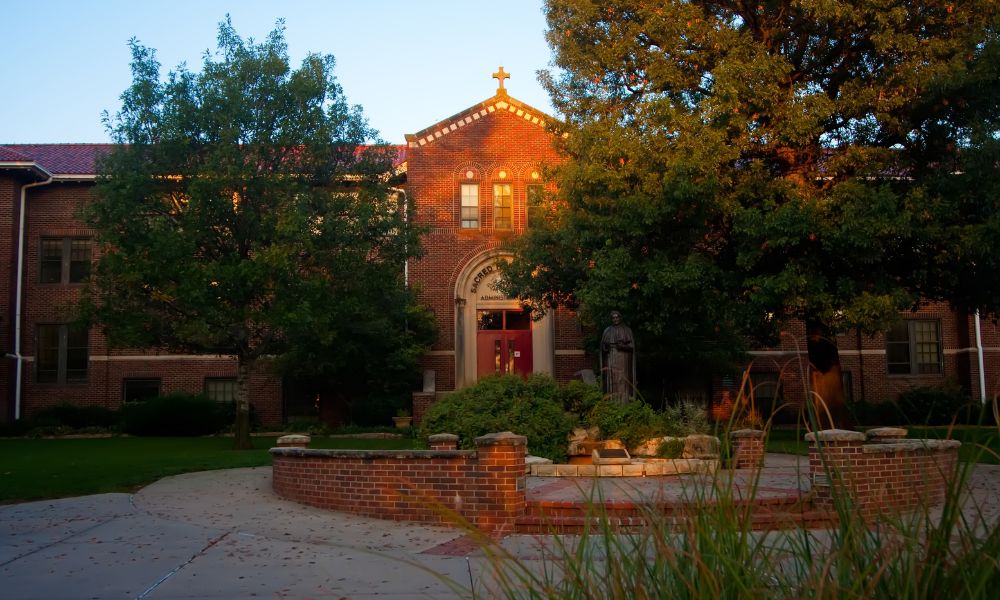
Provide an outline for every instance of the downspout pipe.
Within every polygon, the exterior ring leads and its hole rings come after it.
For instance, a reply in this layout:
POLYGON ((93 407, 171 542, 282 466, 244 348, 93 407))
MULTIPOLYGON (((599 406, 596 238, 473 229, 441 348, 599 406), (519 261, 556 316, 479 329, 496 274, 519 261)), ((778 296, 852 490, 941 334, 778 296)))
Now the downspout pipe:
POLYGON ((978 364, 979 386, 981 398, 981 402, 984 406, 987 402, 987 398, 985 372, 984 359, 984 352, 982 344, 980 312, 976 310, 974 317, 977 355, 978 359, 978 364))
POLYGON ((23 381, 23 364, 24 358, 21 352, 22 330, 22 313, 24 289, 24 272, 26 236, 27 193, 29 189, 48 185, 53 182, 53 178, 50 174, 46 180, 23 185, 20 194, 18 233, 15 303, 14 347, 12 356, 15 360, 16 367, 15 374, 14 421, 21 420, 21 405, 23 381))

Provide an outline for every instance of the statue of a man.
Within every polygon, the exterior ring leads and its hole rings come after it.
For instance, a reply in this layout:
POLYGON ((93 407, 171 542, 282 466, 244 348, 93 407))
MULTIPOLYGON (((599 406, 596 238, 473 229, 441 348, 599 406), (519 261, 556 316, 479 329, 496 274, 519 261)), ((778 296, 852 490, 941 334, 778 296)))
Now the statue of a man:
POLYGON ((624 324, 621 313, 616 310, 610 313, 612 324, 604 330, 601 341, 601 374, 603 381, 603 391, 611 397, 623 403, 629 402, 634 396, 636 383, 635 358, 635 346, 632 330, 624 324))

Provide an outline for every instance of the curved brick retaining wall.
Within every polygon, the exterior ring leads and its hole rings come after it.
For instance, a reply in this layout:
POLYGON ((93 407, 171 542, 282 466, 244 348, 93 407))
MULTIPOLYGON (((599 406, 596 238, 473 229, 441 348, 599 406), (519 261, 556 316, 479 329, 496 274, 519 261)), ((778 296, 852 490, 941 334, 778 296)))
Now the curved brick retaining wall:
POLYGON ((906 430, 883 429, 871 431, 867 437, 864 433, 841 430, 828 430, 807 434, 805 439, 810 443, 810 477, 813 489, 813 503, 819 509, 833 509, 835 497, 850 499, 853 510, 865 517, 872 517, 882 513, 908 510, 939 503, 944 499, 947 487, 956 472, 960 442, 952 440, 903 439, 906 430))
POLYGON ((485 531, 504 532, 512 529, 515 518, 525 510, 525 470, 526 438, 504 431, 476 438, 476 450, 456 450, 454 442, 440 444, 443 449, 399 451, 333 450, 309 449, 302 447, 277 447, 270 450, 273 461, 273 488, 279 496, 313 506, 387 519, 437 523, 444 523, 454 519, 452 511, 485 531))

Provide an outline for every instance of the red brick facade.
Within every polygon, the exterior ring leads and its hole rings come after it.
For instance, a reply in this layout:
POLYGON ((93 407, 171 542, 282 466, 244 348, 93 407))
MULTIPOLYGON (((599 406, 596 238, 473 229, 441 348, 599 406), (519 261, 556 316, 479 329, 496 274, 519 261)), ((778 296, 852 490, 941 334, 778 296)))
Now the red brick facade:
MULTIPOLYGON (((531 324, 529 330, 501 357, 501 342, 484 347, 478 321, 483 311, 518 311, 519 305, 490 287, 498 276, 492 265, 506 257, 505 244, 529 227, 529 192, 552 189, 544 167, 559 163, 549 126, 551 117, 510 97, 501 87, 495 96, 407 137, 404 187, 411 219, 428 230, 423 239, 424 256, 408 265, 408 280, 436 317, 440 335, 421 365, 434 373, 435 387, 415 394, 413 412, 416 422, 438 394, 469 385, 491 370, 494 348, 497 371, 503 365, 518 372, 544 372, 564 382, 583 369, 595 369, 595 360, 583 352, 583 333, 573 313, 562 308, 531 324), (463 208, 463 185, 475 188, 477 206, 463 208)), ((42 239, 83 238, 93 236, 76 217, 78 209, 87 202, 94 184, 95 158, 109 147, 98 145, 0 145, 0 318, 5 329, 3 340, 6 367, 0 371, 3 392, 0 419, 9 420, 63 402, 114 408, 121 406, 124 380, 132 378, 160 379, 160 392, 203 390, 206 378, 235 378, 235 365, 225 357, 146 355, 109 351, 100 332, 89 332, 87 378, 77 383, 38 383, 35 370, 38 325, 67 323, 66 308, 78 300, 82 284, 39 282, 42 239), (19 252, 21 192, 25 197, 24 248, 19 252), (22 359, 19 401, 17 376, 18 354, 22 359), (23 275, 17 272, 19 257, 23 259, 23 275), (21 314, 17 313, 19 287, 21 314)), ((888 374, 885 335, 868 336, 850 332, 836 337, 851 399, 873 401, 893 399, 904 389, 956 380, 976 399, 981 398, 979 356, 982 351, 987 398, 993 398, 1000 390, 1000 328, 989 318, 982 319, 977 337, 974 318, 939 305, 929 305, 903 317, 937 323, 940 360, 937 374, 888 374)), ((778 347, 754 352, 751 370, 755 376, 780 376, 783 400, 795 404, 805 399, 805 337, 802 323, 790 323, 778 347)), ((281 382, 261 371, 250 388, 257 415, 263 423, 278 423, 286 418, 281 382)), ((737 392, 738 380, 718 376, 712 383, 713 414, 724 417, 737 392)))

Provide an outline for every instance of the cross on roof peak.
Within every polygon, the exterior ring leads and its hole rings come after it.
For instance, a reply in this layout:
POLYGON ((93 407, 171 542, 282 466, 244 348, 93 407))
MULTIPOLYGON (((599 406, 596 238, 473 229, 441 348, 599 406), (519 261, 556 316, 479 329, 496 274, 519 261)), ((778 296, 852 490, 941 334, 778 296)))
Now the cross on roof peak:
POLYGON ((499 85, 497 92, 499 94, 505 94, 506 92, 504 85, 504 79, 510 78, 510 74, 505 72, 503 66, 499 66, 498 71, 492 74, 492 77, 498 79, 499 85))

